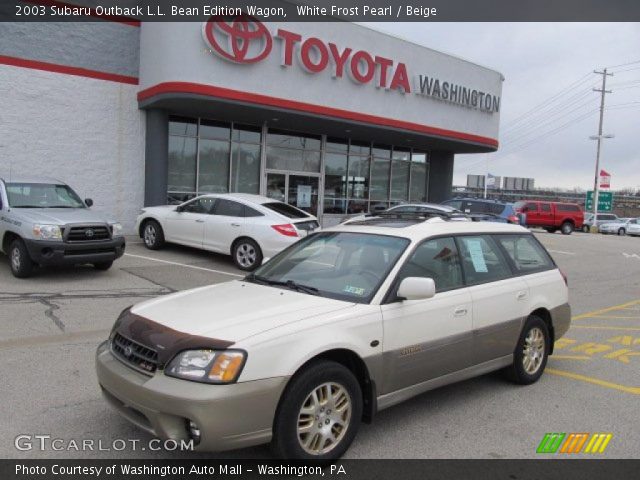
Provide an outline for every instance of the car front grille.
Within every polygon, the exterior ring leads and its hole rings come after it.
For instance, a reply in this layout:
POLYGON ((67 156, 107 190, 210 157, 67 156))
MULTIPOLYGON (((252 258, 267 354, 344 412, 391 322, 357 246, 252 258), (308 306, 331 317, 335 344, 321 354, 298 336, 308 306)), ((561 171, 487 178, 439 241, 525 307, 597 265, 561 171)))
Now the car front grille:
POLYGON ((304 231, 314 230, 318 228, 320 224, 316 221, 305 221, 303 222, 298 222, 294 224, 297 229, 300 230, 306 230, 304 231))
POLYGON ((111 235, 109 228, 105 225, 100 225, 94 226, 88 225, 86 226, 71 226, 66 233, 66 241, 71 242, 85 242, 106 240, 110 239, 111 235))
POLYGON ((127 365, 143 373, 150 375, 154 373, 158 367, 158 355, 156 351, 134 341, 118 333, 116 333, 111 342, 111 351, 118 359, 127 365))

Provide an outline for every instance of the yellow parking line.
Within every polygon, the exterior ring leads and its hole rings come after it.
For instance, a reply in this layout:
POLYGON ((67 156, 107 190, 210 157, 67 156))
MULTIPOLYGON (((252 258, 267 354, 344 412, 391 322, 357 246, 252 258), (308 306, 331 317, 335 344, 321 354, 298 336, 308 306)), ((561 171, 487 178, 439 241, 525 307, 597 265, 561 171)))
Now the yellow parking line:
POLYGON ((640 395, 640 387, 630 387, 583 375, 551 368, 547 368, 545 371, 551 374, 589 383, 611 389, 620 391, 631 394, 640 395))
POLYGON ((640 320, 640 316, 631 316, 611 315, 592 315, 592 316, 588 318, 612 319, 629 319, 640 320))
POLYGON ((633 331, 640 331, 640 327, 627 327, 607 326, 603 326, 583 325, 572 325, 571 328, 590 329, 610 330, 633 331))
POLYGON ((609 312, 626 308, 631 306, 640 304, 640 300, 636 300, 629 302, 609 307, 577 315, 572 317, 573 321, 591 317, 609 312))
POLYGON ((586 356, 582 356, 562 355, 555 355, 555 354, 550 358, 557 359, 580 360, 590 360, 591 358, 592 357, 586 356))

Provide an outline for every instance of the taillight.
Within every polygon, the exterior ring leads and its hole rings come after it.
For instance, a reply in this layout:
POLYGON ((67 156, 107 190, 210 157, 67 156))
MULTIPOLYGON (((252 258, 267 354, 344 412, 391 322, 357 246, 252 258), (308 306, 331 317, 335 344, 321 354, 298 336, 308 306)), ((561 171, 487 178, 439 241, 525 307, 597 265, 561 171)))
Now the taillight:
POLYGON ((278 232, 283 235, 293 237, 298 237, 298 233, 297 231, 292 224, 283 224, 279 225, 272 225, 271 227, 278 232))
POLYGON ((568 278, 566 274, 560 269, 559 270, 564 281, 567 286, 568 286, 568 278))

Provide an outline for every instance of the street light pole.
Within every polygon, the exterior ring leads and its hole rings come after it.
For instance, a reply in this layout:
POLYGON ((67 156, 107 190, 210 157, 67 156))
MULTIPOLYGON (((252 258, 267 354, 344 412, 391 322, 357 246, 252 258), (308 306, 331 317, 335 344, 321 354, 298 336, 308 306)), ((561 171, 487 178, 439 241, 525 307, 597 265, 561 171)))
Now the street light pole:
POLYGON ((606 67, 602 72, 594 71, 594 73, 602 75, 602 89, 593 89, 593 91, 601 92, 600 112, 598 134, 589 138, 597 140, 597 149, 595 170, 593 195, 592 199, 593 203, 593 222, 591 226, 591 233, 597 233, 597 218, 599 198, 599 176, 600 166, 601 143, 603 138, 609 138, 613 137, 609 135, 603 136, 603 120, 604 114, 605 94, 612 92, 606 90, 606 82, 607 76, 613 76, 613 73, 607 73, 606 67))

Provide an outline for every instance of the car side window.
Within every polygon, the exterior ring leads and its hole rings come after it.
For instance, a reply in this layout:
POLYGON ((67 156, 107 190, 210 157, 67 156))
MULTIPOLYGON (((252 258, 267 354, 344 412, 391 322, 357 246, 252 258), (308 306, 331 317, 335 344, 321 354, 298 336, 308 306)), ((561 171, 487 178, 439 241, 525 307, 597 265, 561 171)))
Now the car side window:
POLYGON ((500 235, 495 237, 498 243, 502 246, 509 256, 518 271, 523 273, 554 268, 553 261, 541 245, 530 235, 500 235))
POLYGON ((537 212, 538 210, 538 205, 539 204, 530 202, 526 204, 526 206, 527 210, 531 212, 537 212))
POLYGON ((244 216, 247 217, 257 217, 264 216, 262 213, 250 207, 245 205, 244 208, 244 216))
POLYGON ((244 217, 244 205, 240 203, 233 201, 225 199, 219 199, 215 206, 213 213, 215 215, 227 216, 236 217, 244 217))
POLYGON ((193 201, 185 205, 182 209, 182 211, 192 213, 207 214, 211 213, 211 211, 215 204, 216 199, 212 198, 201 198, 193 201))
POLYGON ((482 235, 484 236, 463 236, 457 237, 461 260, 466 283, 471 285, 496 281, 512 276, 511 270, 506 260, 498 247, 490 236, 482 235))
POLYGON ((551 208, 550 204, 546 203, 542 203, 540 204, 541 208, 541 211, 544 212, 551 212, 551 208))
POLYGON ((449 290, 463 286, 462 272, 458 252, 455 241, 450 237, 445 238, 439 238, 426 241, 419 245, 403 266, 399 274, 399 282, 408 277, 420 277, 431 278, 434 280, 437 292, 449 290))

